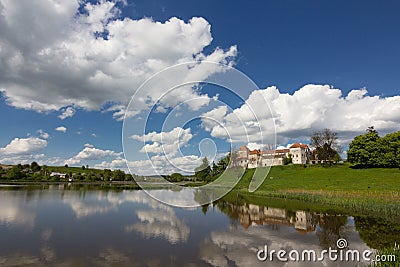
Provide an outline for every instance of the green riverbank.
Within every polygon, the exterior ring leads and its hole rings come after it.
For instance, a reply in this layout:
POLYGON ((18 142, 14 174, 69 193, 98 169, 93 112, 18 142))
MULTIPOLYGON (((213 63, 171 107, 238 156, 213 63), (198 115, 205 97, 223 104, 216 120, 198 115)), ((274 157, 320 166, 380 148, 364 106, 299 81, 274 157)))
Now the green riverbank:
POLYGON ((353 169, 346 165, 338 165, 330 167, 304 165, 293 165, 289 166, 276 166, 272 167, 267 177, 260 187, 253 193, 248 193, 248 186, 255 170, 253 169, 247 170, 231 194, 237 194, 245 198, 253 198, 252 202, 257 201, 260 205, 264 198, 276 198, 300 201, 327 207, 338 208, 345 210, 349 209, 361 213, 370 213, 377 212, 384 216, 393 217, 400 217, 400 169, 394 168, 353 169))

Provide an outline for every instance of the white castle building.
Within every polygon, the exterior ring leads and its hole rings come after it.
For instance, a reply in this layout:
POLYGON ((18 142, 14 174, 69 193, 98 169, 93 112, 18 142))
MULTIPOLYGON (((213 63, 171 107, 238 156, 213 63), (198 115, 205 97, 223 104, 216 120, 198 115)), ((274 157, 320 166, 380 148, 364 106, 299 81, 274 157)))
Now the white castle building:
POLYGON ((296 142, 291 147, 287 149, 267 150, 261 150, 257 149, 253 150, 249 150, 247 146, 240 147, 237 153, 237 156, 233 164, 236 166, 241 166, 247 168, 252 168, 269 166, 284 165, 284 158, 292 157, 292 164, 306 164, 310 162, 311 151, 307 145, 296 142))

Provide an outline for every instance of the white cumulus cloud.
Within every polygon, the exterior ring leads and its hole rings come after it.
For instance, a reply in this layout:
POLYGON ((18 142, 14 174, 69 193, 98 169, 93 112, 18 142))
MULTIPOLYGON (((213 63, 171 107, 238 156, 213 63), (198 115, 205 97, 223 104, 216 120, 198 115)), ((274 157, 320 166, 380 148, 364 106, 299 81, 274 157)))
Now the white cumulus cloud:
POLYGON ((127 165, 125 160, 119 157, 115 158, 110 161, 102 161, 101 163, 97 164, 95 164, 94 168, 107 169, 112 169, 110 170, 120 169, 126 172, 128 172, 127 165))
POLYGON ((11 155, 15 156, 22 155, 28 155, 38 151, 45 148, 47 145, 47 141, 43 139, 35 137, 30 137, 26 138, 15 138, 8 144, 4 147, 0 148, 0 155, 11 155))
POLYGON ((182 220, 177 217, 173 211, 157 210, 152 209, 150 210, 137 210, 136 213, 141 223, 136 223, 125 227, 125 231, 129 233, 133 231, 142 234, 145 238, 154 237, 162 237, 172 244, 180 243, 187 241, 190 233, 190 229, 182 220))
POLYGON ((115 158, 119 158, 122 154, 121 152, 117 152, 110 150, 104 150, 93 147, 86 147, 76 155, 68 159, 65 163, 66 164, 74 165, 79 164, 83 161, 86 160, 99 160, 103 159, 107 157, 115 158))
POLYGON ((400 116, 400 96, 381 97, 377 96, 369 96, 366 89, 352 90, 345 97, 341 90, 327 85, 320 85, 308 84, 299 89, 292 94, 282 93, 275 86, 253 91, 248 98, 245 104, 232 112, 224 114, 224 108, 218 108, 203 115, 216 119, 221 125, 215 124, 211 125, 203 120, 203 126, 215 137, 227 138, 226 131, 233 140, 239 142, 258 142, 261 133, 265 136, 272 134, 274 130, 270 123, 275 122, 278 143, 284 144, 292 139, 308 139, 313 131, 328 128, 338 132, 340 141, 345 145, 355 136, 364 132, 366 128, 373 125, 381 134, 399 130, 400 116), (267 106, 263 105, 263 99, 267 100, 271 108, 271 113, 267 106), (250 139, 245 140, 246 136, 250 139))
MULTIPOLYGON (((36 0, 28 1, 14 1, 0 0, 0 70, 0 87, 7 103, 15 107, 43 112, 61 110, 60 118, 64 119, 73 116, 76 107, 88 110, 98 110, 108 103, 114 104, 107 110, 113 110, 115 119, 122 119, 124 108, 136 88, 152 75, 166 67, 179 63, 195 60, 207 60, 224 63, 231 63, 236 54, 236 47, 233 46, 226 50, 218 48, 206 55, 202 50, 212 42, 211 26, 204 18, 196 17, 186 21, 173 17, 163 22, 155 21, 150 18, 134 19, 120 17, 121 12, 114 1, 105 0, 94 3, 79 0, 47 1, 36 0)), ((190 72, 191 80, 201 80, 214 72, 198 63, 190 72)), ((189 88, 185 91, 188 96, 201 96, 198 101, 191 103, 194 110, 207 103, 209 97, 189 88)), ((165 100, 164 106, 170 106, 181 99, 173 97, 165 100)), ((147 97, 157 96, 166 88, 158 88, 153 92, 148 92, 147 97)))
POLYGON ((155 132, 151 132, 142 136, 136 135, 132 135, 131 138, 140 141, 147 142, 140 150, 140 152, 145 153, 168 154, 175 155, 180 151, 181 147, 187 144, 193 136, 190 128, 186 129, 180 127, 176 127, 168 132, 161 132, 159 133, 155 132))
POLYGON ((62 115, 61 113, 58 117, 63 120, 67 118, 72 117, 75 113, 75 109, 72 107, 68 107, 63 110, 62 111, 62 115))
POLYGON ((56 127, 55 130, 61 132, 66 133, 67 129, 67 128, 63 126, 58 126, 60 127, 56 127))
POLYGON ((184 174, 192 174, 195 168, 199 166, 202 162, 202 158, 198 156, 194 155, 174 156, 156 155, 144 160, 126 161, 122 158, 117 158, 113 160, 109 161, 103 161, 102 163, 94 165, 96 168, 100 168, 121 169, 127 172, 130 171, 126 168, 128 164, 130 170, 135 174, 142 175, 166 174, 170 174, 178 172, 184 174))
POLYGON ((40 138, 45 139, 47 139, 51 136, 43 130, 41 129, 40 129, 36 132, 38 132, 40 138))

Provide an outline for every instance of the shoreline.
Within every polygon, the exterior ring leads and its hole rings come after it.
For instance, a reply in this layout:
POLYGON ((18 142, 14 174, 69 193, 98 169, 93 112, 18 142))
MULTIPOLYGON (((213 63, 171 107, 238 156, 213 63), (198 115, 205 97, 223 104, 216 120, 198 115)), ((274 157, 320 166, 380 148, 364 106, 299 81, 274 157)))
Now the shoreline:
MULTIPOLYGON (((400 170, 396 168, 388 169, 379 168, 369 169, 352 169, 346 164, 331 167, 294 165, 272 167, 262 185, 254 192, 248 192, 248 187, 254 173, 255 169, 248 169, 227 196, 239 195, 250 201, 255 201, 259 204, 269 205, 266 200, 270 198, 277 199, 281 201, 295 201, 302 202, 305 209, 309 206, 319 206, 325 209, 345 210, 352 210, 364 214, 378 213, 390 217, 400 218, 400 170)), ((19 181, 1 180, 0 184, 25 185, 37 186, 44 185, 60 185, 91 186, 103 189, 132 190, 143 190, 135 181, 75 181, 71 182, 65 181, 19 181)), ((147 189, 168 189, 169 183, 149 182, 147 189)), ((177 184, 189 187, 196 187, 204 184, 200 182, 196 183, 188 181, 177 184)))
MULTIPOLYGON (((389 199, 381 198, 379 199, 366 197, 361 194, 350 197, 341 195, 334 191, 321 190, 320 192, 307 191, 303 190, 301 192, 287 191, 267 191, 258 189, 254 192, 249 192, 243 188, 234 188, 221 199, 230 199, 237 202, 237 199, 244 200, 248 203, 268 206, 271 202, 282 202, 279 204, 290 205, 295 204, 303 209, 310 210, 330 211, 334 210, 345 213, 349 211, 355 212, 364 215, 369 215, 373 214, 390 218, 400 218, 400 201, 393 202, 389 199)), ((72 186, 100 186, 96 189, 133 190, 144 190, 139 185, 132 181, 96 182, 56 182, 34 181, 29 182, 17 181, 0 181, 0 187, 37 186, 63 185, 72 186)), ((155 183, 153 187, 145 188, 154 190, 161 189, 168 189, 167 184, 163 185, 155 183)))
POLYGON ((295 202, 301 205, 304 209, 311 210, 324 210, 328 211, 335 210, 344 213, 351 211, 363 215, 377 215, 385 217, 392 220, 400 219, 400 202, 377 201, 376 199, 370 199, 363 197, 347 197, 333 196, 328 194, 302 193, 280 192, 276 191, 266 192, 258 192, 256 191, 251 193, 240 189, 233 189, 229 194, 237 195, 238 197, 246 200, 250 203, 263 205, 268 204, 268 200, 272 199, 290 203, 295 202))

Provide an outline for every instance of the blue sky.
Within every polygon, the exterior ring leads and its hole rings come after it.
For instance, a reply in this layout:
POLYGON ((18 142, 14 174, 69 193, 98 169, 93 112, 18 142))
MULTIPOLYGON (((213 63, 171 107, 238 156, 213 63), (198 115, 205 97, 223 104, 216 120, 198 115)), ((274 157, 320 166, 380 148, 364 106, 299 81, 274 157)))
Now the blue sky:
POLYGON ((313 83, 334 85, 340 88, 346 93, 351 89, 367 87, 370 94, 395 95, 398 89, 397 78, 400 54, 398 47, 400 41, 398 12, 400 5, 397 1, 387 1, 383 4, 376 1, 254 1, 249 5, 237 0, 228 4, 221 1, 191 1, 190 5, 180 1, 143 1, 132 4, 131 9, 123 13, 138 18, 145 16, 153 17, 156 21, 166 21, 172 16, 187 20, 194 16, 204 17, 211 25, 213 42, 208 49, 209 52, 217 46, 226 47, 237 44, 239 50, 236 67, 247 74, 261 87, 276 85, 284 92, 292 92, 305 84, 313 83))
MULTIPOLYGON (((296 141, 307 142, 311 131, 328 127, 338 132, 341 145, 345 147, 353 137, 373 124, 381 134, 399 130, 400 106, 398 79, 400 56, 400 19, 398 15, 400 3, 395 1, 254 1, 250 4, 243 1, 226 2, 216 1, 169 1, 94 1, 79 3, 73 0, 50 3, 38 0, 9 2, 0 0, 0 111, 2 115, 2 129, 0 133, 0 163, 13 163, 37 161, 41 164, 55 165, 87 165, 100 168, 125 168, 122 144, 122 119, 129 100, 137 89, 147 78, 168 66, 191 60, 207 60, 230 64, 253 80, 260 90, 249 89, 244 99, 255 109, 262 109, 258 100, 263 97, 271 107, 273 114, 259 114, 266 122, 272 115, 276 124, 277 145, 285 146, 296 141)), ((181 145, 183 154, 175 153, 173 145, 161 141, 161 145, 171 145, 170 157, 179 164, 194 168, 200 159, 199 143, 211 154, 222 154, 231 143, 218 132, 219 128, 200 120, 181 126, 177 121, 163 132, 172 135, 186 129, 181 145), (210 138, 216 143, 217 151, 207 142, 201 143, 203 138, 210 138)), ((195 89, 183 89, 189 98, 201 96, 205 102, 195 107, 182 107, 185 114, 203 115, 213 110, 211 118, 221 120, 222 125, 238 140, 242 135, 229 119, 233 113, 250 126, 253 120, 247 116, 243 102, 230 100, 229 96, 209 85, 195 89), (232 109, 226 112, 212 99, 217 93, 220 100, 232 109)), ((159 152, 142 153, 139 138, 148 138, 147 144, 157 149, 157 136, 144 136, 135 131, 137 154, 132 159, 132 169, 137 173, 151 173, 151 163, 157 161, 159 172, 172 172, 171 166, 166 166, 159 152)), ((165 115, 180 103, 179 95, 163 102, 165 115)), ((163 120, 160 112, 152 126, 155 131, 163 120)), ((132 118, 149 109, 144 103, 132 118)), ((142 97, 151 98, 165 90, 160 89, 142 97)), ((246 138, 233 142, 235 146, 248 143, 246 138)), ((256 148, 259 141, 254 135, 249 139, 256 148)), ((205 72, 198 71, 196 78, 207 78, 205 72)))

